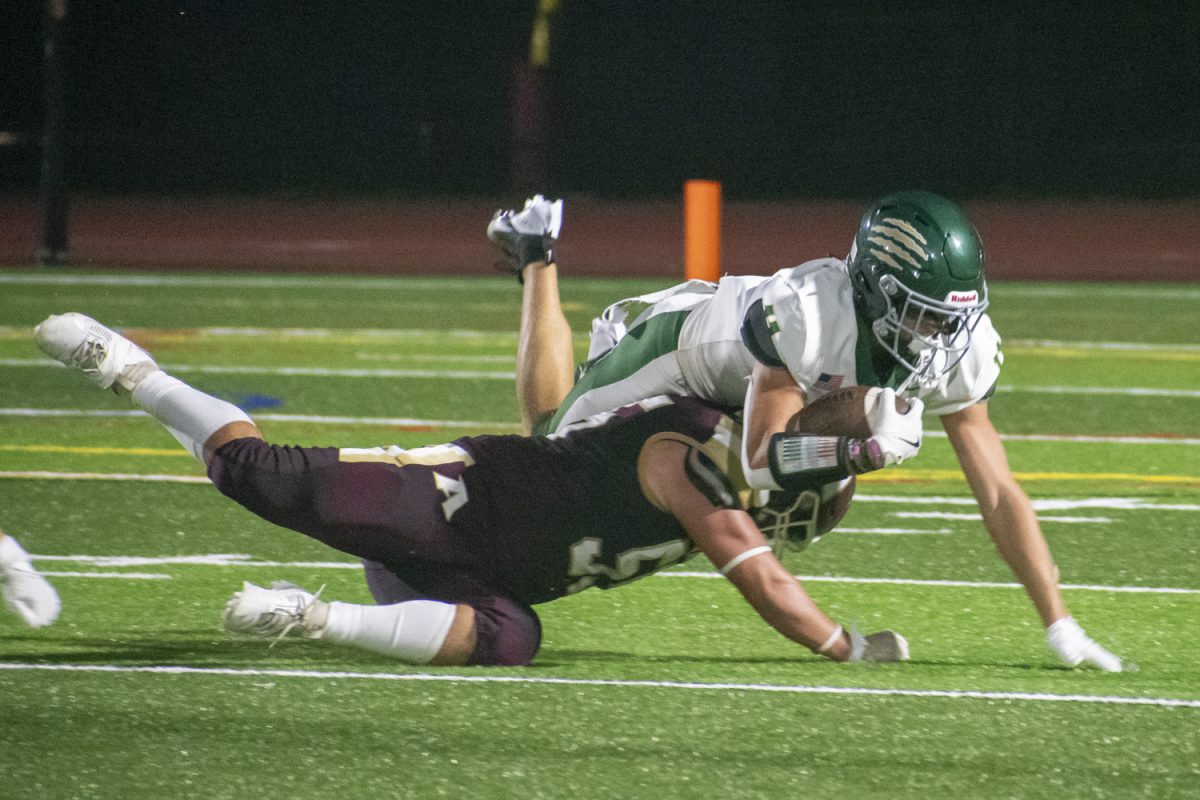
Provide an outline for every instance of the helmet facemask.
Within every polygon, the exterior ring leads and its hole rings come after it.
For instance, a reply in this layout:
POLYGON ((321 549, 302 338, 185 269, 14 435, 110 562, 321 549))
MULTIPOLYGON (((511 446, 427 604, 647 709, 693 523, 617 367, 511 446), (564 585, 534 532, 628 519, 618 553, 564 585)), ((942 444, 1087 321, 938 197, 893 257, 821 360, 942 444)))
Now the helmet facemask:
POLYGON ((819 521, 822 496, 816 489, 797 492, 777 491, 770 492, 768 502, 763 506, 755 510, 753 515, 757 526, 770 543, 776 556, 781 557, 786 550, 802 550, 820 538, 819 521))
POLYGON ((973 333, 988 305, 986 283, 980 292, 952 292, 945 301, 923 295, 908 287, 890 273, 879 277, 879 287, 888 307, 886 313, 872 322, 872 330, 879 344, 913 375, 908 382, 915 380, 920 385, 934 384, 943 375, 956 366, 969 350, 973 333))

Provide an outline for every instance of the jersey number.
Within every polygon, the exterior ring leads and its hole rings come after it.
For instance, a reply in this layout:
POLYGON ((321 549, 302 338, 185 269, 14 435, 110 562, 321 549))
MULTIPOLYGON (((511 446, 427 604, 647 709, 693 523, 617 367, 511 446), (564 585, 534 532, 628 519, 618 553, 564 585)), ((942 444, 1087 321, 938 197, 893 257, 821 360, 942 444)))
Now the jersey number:
POLYGON ((445 518, 448 522, 452 517, 468 500, 467 489, 462 481, 444 476, 435 472, 433 474, 436 488, 446 497, 441 504, 445 518))
POLYGON ((605 588, 628 582, 683 560, 691 551, 691 542, 682 539, 669 541, 654 545, 630 549, 618 554, 613 565, 604 564, 599 561, 603 543, 599 538, 587 537, 571 545, 570 554, 569 575, 576 578, 567 588, 567 595, 579 592, 602 581, 605 588))

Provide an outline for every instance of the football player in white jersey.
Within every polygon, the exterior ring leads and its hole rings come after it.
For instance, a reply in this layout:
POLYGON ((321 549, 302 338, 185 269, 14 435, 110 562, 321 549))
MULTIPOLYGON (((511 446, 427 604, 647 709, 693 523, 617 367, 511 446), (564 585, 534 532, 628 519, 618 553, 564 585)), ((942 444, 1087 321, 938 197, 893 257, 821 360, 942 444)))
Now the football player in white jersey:
POLYGON ((999 339, 986 312, 988 302, 983 253, 977 232, 957 205, 930 192, 910 191, 886 196, 864 213, 847 259, 821 258, 767 276, 725 277, 716 284, 694 281, 610 305, 594 323, 590 350, 573 386, 543 377, 563 373, 542 368, 546 359, 561 358, 560 341, 565 319, 558 304, 557 269, 552 253, 562 222, 562 203, 535 196, 520 210, 496 212, 487 235, 504 251, 525 288, 517 371, 518 391, 528 428, 550 432, 581 418, 662 393, 691 394, 744 411, 744 472, 757 488, 776 489, 817 478, 830 481, 905 461, 919 452, 924 410, 938 416, 978 502, 986 528, 1002 556, 1026 590, 1047 629, 1048 644, 1070 667, 1086 662, 1108 671, 1121 671, 1122 661, 1091 639, 1068 612, 1058 586, 1058 572, 1030 501, 1014 478, 987 408, 1002 362, 999 339), (859 384, 884 387, 866 446, 852 449, 849 440, 787 433, 787 423, 804 405, 837 388, 859 384), (909 413, 894 413, 893 391, 910 399, 909 413))

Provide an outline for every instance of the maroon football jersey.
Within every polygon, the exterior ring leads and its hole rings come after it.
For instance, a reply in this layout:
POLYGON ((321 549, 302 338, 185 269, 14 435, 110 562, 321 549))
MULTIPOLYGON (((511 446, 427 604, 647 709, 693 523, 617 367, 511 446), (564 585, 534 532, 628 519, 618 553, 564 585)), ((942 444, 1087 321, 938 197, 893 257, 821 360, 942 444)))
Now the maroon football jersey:
POLYGON ((465 526, 497 576, 518 599, 529 604, 543 602, 590 587, 611 588, 690 558, 697 551, 675 518, 651 503, 642 491, 637 468, 639 454, 649 440, 664 437, 695 445, 724 475, 741 506, 748 497, 741 474, 736 425, 729 417, 702 401, 688 397, 660 397, 577 423, 549 437, 495 436, 465 437, 454 442, 476 461, 461 473, 467 499, 451 519, 451 524, 465 526))

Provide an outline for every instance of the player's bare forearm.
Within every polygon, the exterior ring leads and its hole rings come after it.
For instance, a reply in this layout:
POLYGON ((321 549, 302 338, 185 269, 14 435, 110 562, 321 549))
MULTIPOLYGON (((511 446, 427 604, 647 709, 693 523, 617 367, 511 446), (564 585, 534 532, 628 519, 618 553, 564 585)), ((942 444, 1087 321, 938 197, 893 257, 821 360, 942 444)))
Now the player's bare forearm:
POLYGON ((986 402, 943 417, 943 425, 955 450, 967 480, 979 504, 985 526, 1000 554, 1026 590, 1046 625, 1067 614, 1057 583, 1058 577, 1052 556, 1031 503, 1013 477, 1000 439, 987 414, 986 402))
POLYGON ((1031 504, 1018 486, 1014 489, 1001 493, 998 504, 994 508, 983 509, 984 523, 1000 554, 1029 595, 1046 626, 1067 614, 1058 585, 1058 574, 1050 551, 1031 504))
POLYGON ((755 469, 767 467, 769 445, 772 434, 785 431, 788 421, 805 405, 805 395, 787 370, 756 364, 751 377, 744 414, 744 433, 749 463, 755 469))
MULTIPOLYGON (((837 624, 820 610, 795 579, 774 556, 764 536, 747 513, 739 509, 715 507, 688 479, 683 465, 688 448, 681 443, 661 440, 647 445, 639 461, 639 471, 650 500, 675 516, 698 548, 731 581, 765 621, 788 638, 814 650, 822 649, 837 629, 837 624)), ((849 638, 837 636, 822 653, 839 661, 850 658, 849 638)))
POLYGON ((835 660, 844 661, 850 659, 851 649, 849 635, 837 635, 839 625, 820 609, 795 578, 773 556, 765 555, 739 565, 727 576, 747 601, 768 624, 785 637, 812 650, 835 660))

